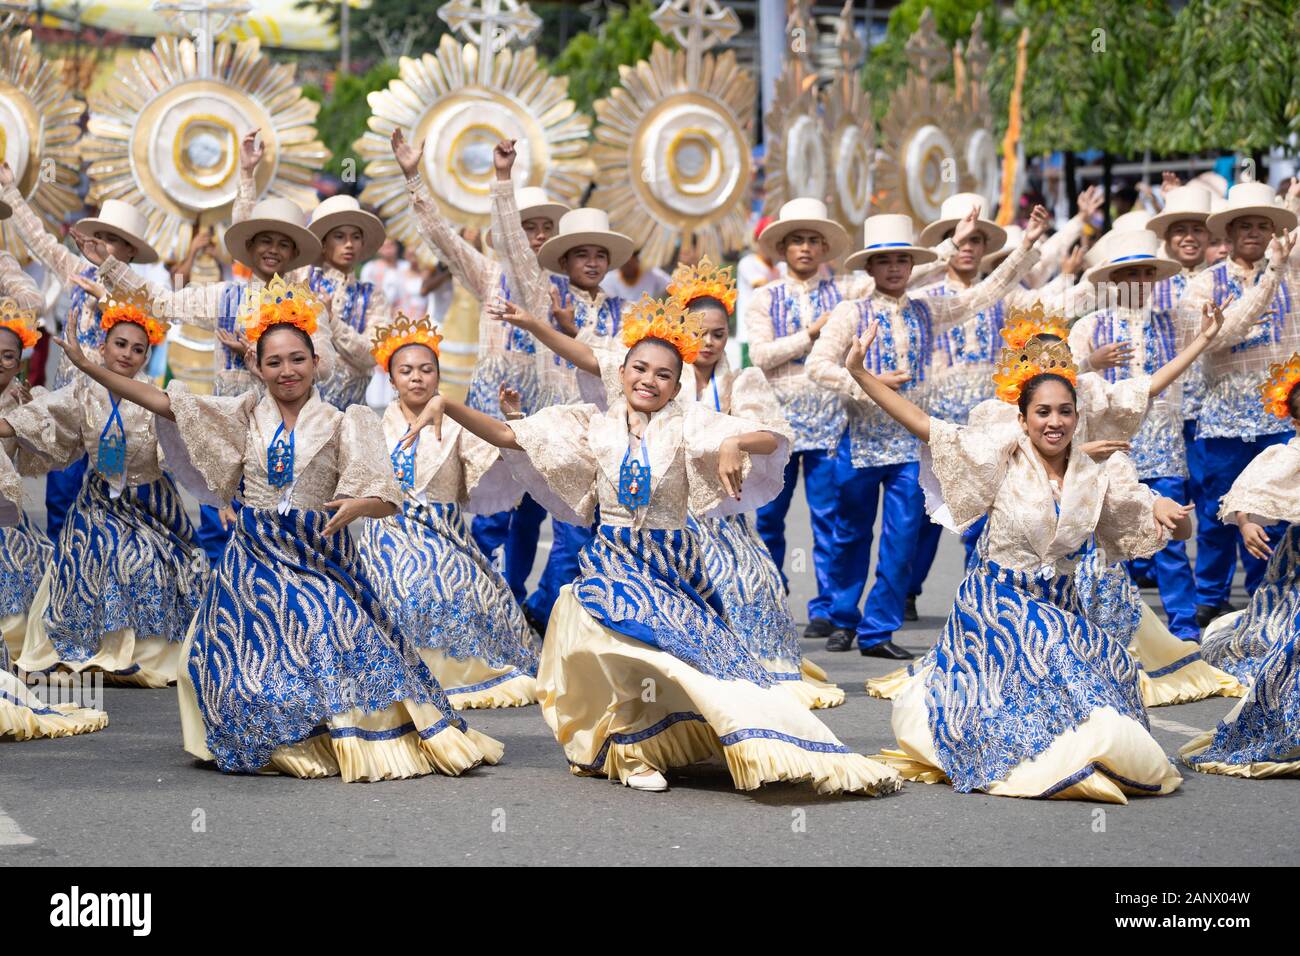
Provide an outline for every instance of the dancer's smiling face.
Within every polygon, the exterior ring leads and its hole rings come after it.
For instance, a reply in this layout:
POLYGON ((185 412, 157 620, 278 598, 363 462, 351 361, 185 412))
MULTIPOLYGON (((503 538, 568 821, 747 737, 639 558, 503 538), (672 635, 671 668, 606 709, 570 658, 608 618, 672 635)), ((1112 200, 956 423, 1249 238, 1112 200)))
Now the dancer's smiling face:
POLYGON ((414 409, 422 409, 432 397, 438 393, 440 370, 437 357, 429 347, 421 344, 411 344, 398 349, 392 356, 389 363, 389 373, 391 381, 403 403, 414 409))
POLYGON ((147 361, 150 347, 146 330, 133 322, 119 322, 108 331, 100 352, 104 358, 105 367, 129 378, 134 378, 147 361))
POLYGON ((255 272, 265 281, 274 275, 283 271, 285 265, 298 256, 297 244, 286 234, 275 232, 259 232, 248 241, 251 264, 255 272))
POLYGON ((264 332, 257 342, 257 357, 259 368, 268 390, 274 399, 285 402, 294 402, 309 392, 313 385, 318 363, 310 337, 296 326, 278 325, 264 332))
POLYGON ((1037 376, 1027 382, 1020 401, 1020 422, 1034 447, 1044 458, 1055 459, 1067 453, 1078 425, 1076 397, 1068 382, 1058 376, 1037 376))
POLYGON ((644 339, 629 351, 621 370, 624 395, 631 410, 648 414, 652 414, 664 408, 678 393, 683 362, 680 354, 669 343, 653 339, 644 339))
POLYGON ((0 391, 7 388, 18 372, 23 349, 22 343, 17 334, 7 328, 0 329, 0 391))

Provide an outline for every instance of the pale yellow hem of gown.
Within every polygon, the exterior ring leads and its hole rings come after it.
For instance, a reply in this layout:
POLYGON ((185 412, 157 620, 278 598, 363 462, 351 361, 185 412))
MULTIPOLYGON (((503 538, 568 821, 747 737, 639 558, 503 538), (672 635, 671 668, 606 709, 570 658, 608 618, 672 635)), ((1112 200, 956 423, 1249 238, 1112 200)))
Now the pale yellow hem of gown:
MULTIPOLYGON (((1061 734, 1041 754, 1014 767, 1004 779, 992 783, 985 792, 991 795, 1031 798, 1074 799, 1126 805, 1128 794, 1161 795, 1174 791, 1183 780, 1160 746, 1139 723, 1106 706, 1095 711, 1079 725, 1061 734), (1143 785, 1139 787, 1123 784, 1097 769, 1100 764, 1119 776, 1143 785), (1082 778, 1061 789, 1057 787, 1081 774, 1082 778)), ((924 681, 928 668, 912 678, 894 704, 893 725, 899 748, 881 752, 876 758, 897 770, 904 779, 926 783, 950 782, 939 765, 929 728, 924 681)))
POLYGON ((445 691, 451 704, 456 710, 529 706, 537 703, 536 679, 511 667, 494 667, 479 658, 455 659, 440 649, 419 648, 418 653, 445 691), (514 676, 486 688, 469 692, 458 692, 454 688, 481 684, 512 672, 514 676))
POLYGON ((1230 764, 1217 761, 1196 762, 1195 756, 1208 748, 1213 740, 1215 731, 1208 731, 1199 735, 1180 748, 1179 755, 1186 765, 1199 772, 1232 776, 1241 778, 1264 779, 1275 777, 1293 777, 1300 776, 1300 759, 1286 762, 1255 762, 1247 764, 1230 764))
POLYGON ((68 703, 46 705, 32 694, 15 675, 0 670, 0 737, 12 736, 19 741, 41 738, 65 737, 99 731, 108 725, 108 716, 105 712, 68 703), (57 713, 38 713, 37 710, 53 710, 57 713))
MULTIPOLYGON (((793 695, 806 707, 812 710, 833 708, 842 705, 846 698, 844 690, 828 680, 828 676, 822 668, 806 658, 802 658, 799 666, 800 680, 782 680, 779 685, 788 693, 793 695)), ((790 661, 765 660, 760 662, 766 670, 773 673, 788 674, 793 669, 790 661)))
POLYGON ((21 654, 26 629, 27 619, 27 613, 18 613, 0 618, 0 631, 8 651, 9 660, 13 662, 17 660, 21 654))
MULTIPOLYGON (((41 673, 55 668, 76 673, 98 670, 104 672, 105 684, 163 689, 176 681, 180 654, 180 642, 170 642, 160 637, 137 638, 133 629, 127 628, 102 634, 99 651, 89 660, 82 662, 65 662, 60 659, 47 634, 43 619, 49 604, 50 573, 47 569, 29 610, 21 651, 15 662, 16 667, 30 673, 41 673), (122 673, 133 667, 139 668, 128 674, 122 673)), ((57 670, 49 675, 49 680, 58 680, 58 674, 57 670)))
POLYGON ((868 696, 879 699, 894 700, 901 692, 910 678, 907 667, 903 666, 880 677, 868 679, 865 683, 865 688, 868 696))
MULTIPOLYGON (((364 740, 354 736, 332 736, 327 731, 302 741, 277 747, 261 773, 280 773, 305 779, 342 776, 344 783, 418 777, 436 772, 455 777, 481 764, 495 765, 501 759, 505 745, 469 727, 464 732, 450 726, 423 740, 415 730, 390 740, 364 740)), ((432 705, 401 702, 382 711, 370 713, 355 709, 331 717, 325 722, 329 729, 359 728, 371 731, 383 731, 404 725, 417 715, 426 727, 435 724, 443 715, 432 705)), ((184 750, 204 762, 215 759, 206 746, 206 730, 187 668, 180 669, 177 686, 184 750)), ((193 623, 182 645, 183 659, 188 659, 196 629, 193 623)))
POLYGON ((1199 650, 1200 645, 1191 641, 1184 641, 1173 635, 1147 604, 1142 602, 1140 623, 1129 651, 1142 663, 1139 679, 1144 706, 1151 707, 1196 701, 1216 696, 1243 697, 1248 690, 1236 678, 1202 660, 1193 661, 1169 673, 1153 679, 1148 676, 1148 671, 1157 671, 1199 650))

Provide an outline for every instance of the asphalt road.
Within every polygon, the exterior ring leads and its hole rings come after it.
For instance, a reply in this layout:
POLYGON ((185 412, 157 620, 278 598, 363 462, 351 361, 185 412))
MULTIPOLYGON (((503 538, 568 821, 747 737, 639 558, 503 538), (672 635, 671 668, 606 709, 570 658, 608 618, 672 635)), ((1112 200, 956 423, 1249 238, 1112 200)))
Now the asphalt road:
MULTIPOLYGON (((668 794, 641 794, 597 779, 573 777, 536 707, 467 713, 471 725, 506 743, 504 762, 455 779, 433 776, 414 780, 350 785, 333 780, 230 776, 196 765, 181 749, 175 691, 106 689, 110 726, 102 732, 68 739, 0 743, 0 865, 437 864, 750 864, 958 865, 962 864, 1117 865, 1293 864, 1298 861, 1297 781, 1248 781, 1184 771, 1184 786, 1168 797, 1136 799, 1124 807, 1065 801, 1032 801, 954 793, 949 787, 912 784, 886 798, 821 797, 805 786, 777 785, 746 793, 734 791, 721 767, 674 774, 668 794)), ((819 714, 850 748, 869 754, 891 744, 890 703, 867 698, 862 681, 893 669, 888 662, 824 651, 820 642, 805 641, 805 652, 848 692, 845 705, 819 714)), ((921 621, 900 632, 899 643, 919 654, 934 642, 960 575, 960 543, 946 537, 920 605, 921 621)), ((1210 728, 1233 701, 1218 699, 1152 711, 1152 731, 1170 755, 1197 730, 1210 728)), ((799 494, 791 516, 792 548, 808 547, 807 518, 799 494)), ((813 579, 810 571, 791 574, 796 616, 802 617, 813 579)))

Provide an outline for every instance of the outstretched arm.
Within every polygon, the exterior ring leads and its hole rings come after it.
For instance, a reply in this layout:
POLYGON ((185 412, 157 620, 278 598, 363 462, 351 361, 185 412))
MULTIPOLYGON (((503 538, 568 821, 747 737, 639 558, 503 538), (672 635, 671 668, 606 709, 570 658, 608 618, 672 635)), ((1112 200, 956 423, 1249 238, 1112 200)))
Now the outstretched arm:
POLYGON ((930 438, 930 419, 927 414, 884 381, 865 368, 864 361, 868 349, 876 337, 879 329, 878 322, 872 321, 861 337, 854 340, 844 361, 849 373, 870 399, 922 441, 928 443, 930 438))
POLYGON ((450 417, 479 438, 498 448, 520 450, 513 429, 507 424, 441 395, 437 395, 429 401, 422 412, 410 426, 408 433, 400 442, 402 449, 408 449, 414 445, 420 432, 431 425, 438 440, 442 438, 442 422, 444 415, 450 417))
POLYGON ((149 383, 126 377, 90 360, 75 335, 64 338, 54 338, 55 343, 64 350, 73 366, 117 396, 141 406, 159 416, 174 421, 170 398, 166 392, 149 383))
POLYGON ((496 297, 488 305, 486 310, 488 314, 530 333, 541 343, 557 355, 571 363, 577 368, 599 378, 601 369, 594 351, 590 346, 570 336, 523 310, 515 303, 496 297))
POLYGON ((86 269, 89 264, 73 254, 48 231, 45 225, 28 204, 18 189, 14 174, 7 162, 0 162, 0 198, 13 210, 10 222, 33 255, 65 284, 71 276, 86 269))
POLYGON ((1177 379, 1209 345, 1218 334, 1224 321, 1224 316, 1221 306, 1207 301, 1203 307, 1203 318, 1201 331, 1186 347, 1167 363, 1159 368, 1151 377, 1149 393, 1153 398, 1158 395, 1177 379))

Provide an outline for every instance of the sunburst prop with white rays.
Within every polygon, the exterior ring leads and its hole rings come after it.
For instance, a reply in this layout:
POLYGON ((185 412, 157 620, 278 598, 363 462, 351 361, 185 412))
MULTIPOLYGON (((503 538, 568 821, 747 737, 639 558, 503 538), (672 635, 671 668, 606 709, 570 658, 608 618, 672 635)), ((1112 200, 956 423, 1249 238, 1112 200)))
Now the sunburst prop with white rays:
POLYGON ((199 50, 189 37, 160 36, 150 49, 137 54, 128 70, 116 73, 103 93, 91 98, 88 134, 82 144, 82 156, 89 162, 90 200, 123 199, 137 206, 149 221, 148 239, 164 259, 181 259, 187 251, 196 225, 217 226, 224 222, 238 190, 239 141, 248 130, 259 128, 265 151, 256 176, 259 192, 288 198, 309 212, 318 202, 312 179, 332 154, 318 139, 314 125, 320 105, 304 97, 295 81, 296 65, 274 63, 262 55, 256 38, 213 46, 211 76, 201 75, 199 50))
POLYGON ((847 0, 835 24, 835 46, 839 63, 834 78, 822 95, 822 116, 826 128, 829 153, 830 179, 827 197, 828 211, 853 237, 860 234, 862 223, 872 211, 876 149, 876 127, 870 95, 864 90, 858 73, 864 48, 853 30, 853 0, 847 0))
MULTIPOLYGON (((13 171, 18 191, 52 227, 57 228, 67 214, 82 206, 75 189, 79 179, 79 157, 77 143, 80 133, 79 120, 85 105, 72 94, 57 70, 34 49, 31 30, 0 36, 0 153, 13 171)), ((0 242, 17 256, 24 257, 27 251, 9 222, 1 222, 0 242)))
POLYGON ((766 116, 765 193, 764 214, 775 214, 787 200, 804 197, 824 199, 830 186, 828 132, 819 114, 815 75, 803 58, 791 58, 776 82, 772 108, 766 116))
POLYGON ((515 51, 505 48, 495 51, 486 83, 479 83, 480 48, 444 34, 436 54, 400 59, 400 75, 383 91, 371 92, 369 130, 353 146, 365 162, 368 181, 361 200, 377 207, 391 235, 409 243, 417 240, 416 218, 407 198, 404 176, 391 153, 390 136, 399 127, 412 144, 424 143, 420 172, 445 219, 459 224, 486 227, 490 220, 490 186, 495 177, 492 150, 501 139, 516 139, 517 158, 513 171, 515 188, 540 185, 551 197, 571 205, 579 204, 594 171, 588 156, 590 122, 568 97, 568 79, 552 77, 540 66, 532 48, 515 51))
POLYGON ((991 55, 983 36, 982 13, 974 19, 969 39, 963 51, 960 47, 954 62, 962 67, 956 92, 964 122, 959 133, 957 148, 969 177, 969 190, 984 196, 984 215, 990 219, 1000 200, 1002 169, 995 132, 995 122, 987 73, 991 55))

